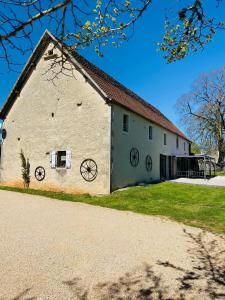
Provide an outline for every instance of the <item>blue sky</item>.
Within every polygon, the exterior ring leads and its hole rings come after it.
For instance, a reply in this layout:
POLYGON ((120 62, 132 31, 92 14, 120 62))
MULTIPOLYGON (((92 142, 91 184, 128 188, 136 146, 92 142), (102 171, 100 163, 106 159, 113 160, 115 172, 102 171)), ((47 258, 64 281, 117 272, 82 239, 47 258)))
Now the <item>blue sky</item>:
MULTIPOLYGON (((79 52, 91 61, 132 90, 159 109, 179 127, 179 117, 174 107, 177 99, 189 90, 193 81, 203 72, 208 72, 220 68, 225 65, 225 32, 218 33, 211 44, 210 44, 202 51, 192 54, 187 58, 181 61, 171 64, 167 64, 163 57, 162 53, 157 51, 156 42, 161 40, 163 33, 165 9, 165 4, 158 5, 159 1, 155 1, 148 11, 136 25, 135 33, 133 37, 119 49, 110 48, 108 47, 104 49, 104 57, 100 58, 94 53, 93 49, 89 49, 79 52)), ((3 103, 18 76, 18 73, 9 72, 4 65, 0 60, 0 107, 3 103)), ((219 10, 213 7, 214 0, 208 2, 208 9, 216 15, 225 15, 224 5, 219 10)), ((38 27, 34 32, 33 37, 34 44, 38 41, 45 28, 41 28, 37 23, 38 27)), ((28 56, 28 53, 23 57, 17 57, 18 61, 25 62, 28 56)))

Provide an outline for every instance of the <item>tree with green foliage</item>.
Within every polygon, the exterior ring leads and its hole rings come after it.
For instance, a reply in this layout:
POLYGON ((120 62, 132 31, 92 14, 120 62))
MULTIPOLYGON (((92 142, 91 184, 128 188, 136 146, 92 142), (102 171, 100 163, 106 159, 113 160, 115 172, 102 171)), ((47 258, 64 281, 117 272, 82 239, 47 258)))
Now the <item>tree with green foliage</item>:
POLYGON ((209 74, 203 74, 198 80, 194 82, 191 91, 178 99, 177 104, 178 109, 181 115, 181 120, 190 136, 196 143, 200 145, 200 148, 207 152, 211 152, 217 150, 219 153, 218 165, 223 167, 225 163, 225 68, 220 69, 222 70, 215 71, 209 74))
MULTIPOLYGON (((108 45, 115 47, 119 47, 123 41, 127 41, 134 29, 134 25, 151 6, 152 0, 45 0, 0 0, 0 59, 2 59, 7 63, 9 68, 13 68, 18 62, 13 60, 15 50, 21 54, 33 48, 32 33, 36 26, 52 27, 54 33, 62 45, 67 44, 71 51, 87 47, 94 46, 96 53, 101 56, 101 47, 108 45)), ((197 51, 198 47, 202 48, 212 40, 217 30, 224 29, 224 23, 210 12, 207 8, 207 1, 199 0, 188 0, 186 1, 176 1, 173 9, 170 14, 166 17, 165 24, 165 34, 162 42, 158 44, 160 50, 165 53, 165 58, 169 63, 183 58, 191 51, 197 51)), ((222 0, 213 0, 219 11, 221 12, 222 0)), ((164 8, 169 8, 173 1, 168 1, 164 8)))
POLYGON ((193 142, 191 145, 191 153, 196 154, 200 154, 201 153, 201 149, 200 149, 199 145, 193 142))
MULTIPOLYGON (((195 1, 181 1, 182 8, 178 10, 177 15, 174 22, 167 18, 165 22, 165 34, 162 42, 158 43, 160 50, 166 53, 164 57, 166 58, 168 62, 173 62, 182 59, 188 55, 191 51, 196 52, 199 48, 203 49, 205 45, 212 41, 214 36, 218 30, 222 30, 225 28, 225 24, 223 20, 218 20, 217 16, 211 14, 207 9, 207 5, 211 4, 210 1, 194 0, 195 1), (182 3, 186 2, 186 6, 182 3)), ((223 0, 214 0, 215 5, 218 9, 222 10, 222 4, 223 0)))
POLYGON ((23 181, 24 185, 24 188, 29 188, 30 182, 30 166, 29 159, 26 159, 22 149, 21 148, 20 156, 21 160, 22 176, 23 181))

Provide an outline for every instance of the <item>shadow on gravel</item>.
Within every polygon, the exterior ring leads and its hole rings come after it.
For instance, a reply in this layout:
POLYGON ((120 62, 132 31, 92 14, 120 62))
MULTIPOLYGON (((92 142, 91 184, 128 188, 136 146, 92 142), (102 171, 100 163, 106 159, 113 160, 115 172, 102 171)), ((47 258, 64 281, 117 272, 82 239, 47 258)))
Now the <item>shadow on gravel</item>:
POLYGON ((222 236, 220 241, 224 241, 223 250, 216 240, 205 243, 205 233, 194 235, 184 231, 190 241, 191 245, 189 252, 192 258, 194 265, 193 270, 186 270, 180 267, 167 262, 163 262, 159 261, 158 264, 166 268, 171 268, 177 272, 177 278, 172 287, 166 285, 161 276, 155 273, 150 265, 146 264, 140 270, 130 273, 124 275, 114 282, 106 282, 100 283, 90 288, 86 288, 82 285, 82 281, 79 277, 63 283, 69 287, 75 299, 84 300, 92 299, 107 300, 111 299, 120 300, 134 300, 132 299, 149 300, 153 299, 160 300, 175 300, 198 299, 221 299, 225 299, 225 240, 222 236))
MULTIPOLYGON (((23 299, 30 300, 37 300, 37 297, 30 297, 26 295, 31 291, 31 288, 28 288, 26 289, 16 296, 17 297, 12 298, 12 300, 25 300, 23 299)), ((1 298, 0 298, 0 299, 4 300, 1 298)))
MULTIPOLYGON (((71 280, 62 282, 71 292, 72 299, 83 300, 95 299, 102 300, 162 300, 217 299, 225 299, 225 238, 221 236, 219 244, 216 240, 209 242, 205 239, 206 233, 202 233, 197 235, 193 235, 184 231, 190 242, 189 254, 192 259, 194 267, 190 270, 186 270, 169 262, 158 261, 158 265, 162 267, 171 269, 177 273, 172 286, 169 282, 165 283, 166 278, 156 274, 151 266, 146 264, 131 273, 127 273, 122 276, 116 281, 99 283, 91 287, 84 286, 81 278, 75 278, 71 280)), ((30 289, 26 289, 16 297, 10 300, 37 300, 39 297, 29 297, 30 289)), ((5 299, 0 297, 1 300, 5 299)))
POLYGON ((163 285, 159 276, 155 275, 150 266, 146 264, 144 270, 139 274, 132 274, 128 273, 121 277, 115 282, 108 282, 100 283, 96 285, 90 290, 83 287, 82 286, 79 278, 76 278, 71 281, 64 282, 71 290, 76 299, 83 300, 88 300, 90 295, 92 299, 153 299, 169 299, 165 297, 166 289, 163 285))
POLYGON ((179 289, 182 290, 187 291, 187 295, 191 290, 197 289, 197 293, 201 293, 203 292, 207 295, 209 299, 225 299, 225 236, 220 236, 221 243, 220 244, 215 240, 206 243, 204 240, 204 232, 197 235, 194 235, 184 231, 188 238, 193 242, 194 248, 190 249, 189 252, 192 258, 195 263, 195 267, 191 270, 185 270, 173 265, 168 262, 159 262, 160 265, 178 270, 183 272, 183 274, 178 280, 180 281, 180 285, 179 289), (200 287, 196 289, 196 285, 196 281, 201 282, 206 281, 203 287, 199 284, 200 287))

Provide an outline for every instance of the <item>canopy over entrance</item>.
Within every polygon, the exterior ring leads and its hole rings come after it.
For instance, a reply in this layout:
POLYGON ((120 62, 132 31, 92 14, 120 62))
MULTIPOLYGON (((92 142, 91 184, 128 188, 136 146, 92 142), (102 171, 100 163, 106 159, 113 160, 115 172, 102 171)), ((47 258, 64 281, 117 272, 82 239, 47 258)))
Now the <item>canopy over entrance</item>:
POLYGON ((177 167, 176 176, 178 177, 199 178, 205 178, 213 176, 215 176, 216 166, 215 158, 212 157, 206 154, 200 154, 198 155, 177 156, 176 155, 177 163, 177 167))

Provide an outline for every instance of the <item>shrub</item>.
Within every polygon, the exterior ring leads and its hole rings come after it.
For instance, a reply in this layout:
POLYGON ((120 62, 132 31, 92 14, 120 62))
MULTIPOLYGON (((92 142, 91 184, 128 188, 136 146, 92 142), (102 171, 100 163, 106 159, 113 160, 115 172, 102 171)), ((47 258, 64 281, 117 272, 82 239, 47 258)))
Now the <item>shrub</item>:
POLYGON ((26 159, 22 150, 22 148, 20 154, 21 161, 22 177, 24 185, 24 188, 29 188, 30 182, 30 166, 29 159, 26 159))

